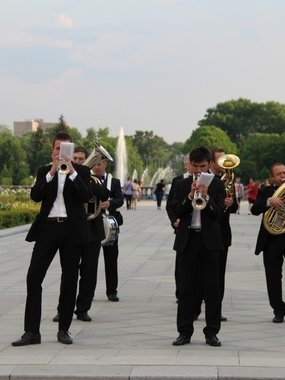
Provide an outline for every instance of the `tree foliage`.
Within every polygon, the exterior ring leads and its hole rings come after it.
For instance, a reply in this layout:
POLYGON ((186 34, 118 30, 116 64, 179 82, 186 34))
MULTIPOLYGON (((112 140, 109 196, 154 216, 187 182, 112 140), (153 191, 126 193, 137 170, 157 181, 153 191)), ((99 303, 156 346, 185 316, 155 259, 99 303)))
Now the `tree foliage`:
POLYGON ((272 134, 252 133, 246 140, 241 150, 241 157, 242 157, 239 169, 241 175, 246 183, 250 177, 257 179, 264 179, 269 177, 269 171, 272 164, 278 162, 284 162, 285 142, 285 133, 281 134, 272 134))
POLYGON ((219 128, 212 126, 202 126, 193 131, 189 139, 185 143, 183 150, 185 154, 190 152, 194 148, 198 146, 203 146, 209 149, 218 148, 218 147, 224 149, 225 152, 235 154, 237 153, 237 149, 236 145, 232 142, 226 132, 219 128))
POLYGON ((212 125, 220 128, 226 132, 233 142, 239 145, 251 134, 256 132, 263 133, 280 133, 285 132, 285 105, 277 102, 269 101, 271 102, 261 103, 253 102, 250 100, 242 98, 236 100, 232 100, 217 104, 216 107, 207 109, 205 117, 197 123, 200 126, 212 125))

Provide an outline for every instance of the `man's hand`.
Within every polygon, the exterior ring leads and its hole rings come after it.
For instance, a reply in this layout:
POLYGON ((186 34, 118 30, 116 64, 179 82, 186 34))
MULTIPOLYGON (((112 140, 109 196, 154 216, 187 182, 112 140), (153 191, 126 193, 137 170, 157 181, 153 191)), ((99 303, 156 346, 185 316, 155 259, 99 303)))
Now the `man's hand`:
POLYGON ((275 197, 269 197, 267 200, 270 205, 271 206, 275 207, 277 209, 282 209, 284 207, 284 203, 281 198, 275 197))

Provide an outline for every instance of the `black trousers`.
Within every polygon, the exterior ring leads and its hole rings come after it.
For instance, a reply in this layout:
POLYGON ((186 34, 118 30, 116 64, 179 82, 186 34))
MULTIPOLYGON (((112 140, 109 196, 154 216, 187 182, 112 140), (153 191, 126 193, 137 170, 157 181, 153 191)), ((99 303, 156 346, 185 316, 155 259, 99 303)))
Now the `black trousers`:
POLYGON ((285 252, 285 234, 270 237, 264 250, 263 259, 265 269, 267 288, 270 306, 271 306, 273 310, 275 315, 285 315, 285 303, 283 302, 282 291, 282 270, 285 252))
POLYGON ((60 260, 62 270, 61 285, 61 291, 59 301, 59 312, 60 316, 59 325, 59 330, 68 331, 72 320, 76 296, 78 273, 78 268, 80 257, 80 252, 81 246, 74 243, 67 222, 60 223, 47 221, 42 233, 36 242, 33 251, 30 264, 27 275, 27 292, 24 327, 25 331, 37 333, 40 331, 40 326, 42 306, 42 283, 45 277, 47 271, 58 249, 59 250, 60 260))
POLYGON ((88 242, 82 251, 80 264, 79 269, 80 273, 79 288, 78 295, 76 301, 76 309, 75 314, 86 312, 91 308, 92 301, 94 297, 95 290, 97 283, 97 276, 99 255, 101 246, 101 241, 97 241, 93 242, 88 242))
POLYGON ((207 338, 218 333, 220 329, 221 301, 220 297, 219 276, 219 251, 207 250, 202 241, 201 233, 193 231, 191 231, 187 246, 185 251, 180 253, 178 262, 179 270, 178 295, 177 326, 178 332, 191 338, 194 330, 193 323, 196 310, 197 296, 202 283, 204 293, 205 305, 206 327, 202 330, 207 338))
POLYGON ((118 239, 116 239, 113 245, 103 246, 103 251, 105 266, 106 291, 107 297, 111 294, 117 294, 118 280, 118 257, 119 253, 118 244, 118 239))

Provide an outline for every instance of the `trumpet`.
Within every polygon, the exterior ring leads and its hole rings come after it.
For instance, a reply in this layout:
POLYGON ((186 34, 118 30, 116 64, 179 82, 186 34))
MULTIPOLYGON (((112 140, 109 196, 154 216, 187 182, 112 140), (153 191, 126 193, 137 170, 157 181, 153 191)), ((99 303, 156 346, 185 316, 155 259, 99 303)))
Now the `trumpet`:
MULTIPOLYGON (((192 207, 197 210, 201 210, 205 208, 207 204, 207 202, 205 198, 204 198, 199 190, 196 190, 194 194, 194 195, 193 199, 191 203, 192 203, 192 207)), ((197 185, 199 182, 199 175, 198 178, 197 185)))
POLYGON ((62 160, 60 161, 59 162, 57 168, 58 172, 62 174, 68 174, 69 172, 69 166, 68 162, 67 162, 63 160, 62 160))

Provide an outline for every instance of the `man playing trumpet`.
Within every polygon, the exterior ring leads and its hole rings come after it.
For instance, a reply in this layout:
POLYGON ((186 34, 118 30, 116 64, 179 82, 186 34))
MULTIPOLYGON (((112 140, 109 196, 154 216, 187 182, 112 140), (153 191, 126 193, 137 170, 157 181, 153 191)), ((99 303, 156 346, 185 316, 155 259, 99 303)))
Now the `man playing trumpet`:
POLYGON ((179 335, 172 345, 179 346, 189 343, 194 330, 193 324, 198 293, 202 283, 206 308, 206 325, 203 330, 207 344, 214 346, 222 345, 217 336, 220 328, 221 303, 219 281, 219 252, 223 247, 221 232, 219 221, 223 215, 224 209, 224 196, 225 192, 223 182, 214 177, 209 186, 197 184, 196 179, 202 172, 207 173, 209 169, 211 157, 209 150, 203 147, 192 149, 190 156, 193 176, 187 178, 177 182, 175 186, 172 204, 175 213, 180 220, 180 224, 176 231, 174 249, 179 257, 178 261, 179 269, 177 328, 179 335), (200 195, 205 201, 205 207, 199 211, 193 208, 194 193, 199 190, 200 195))

